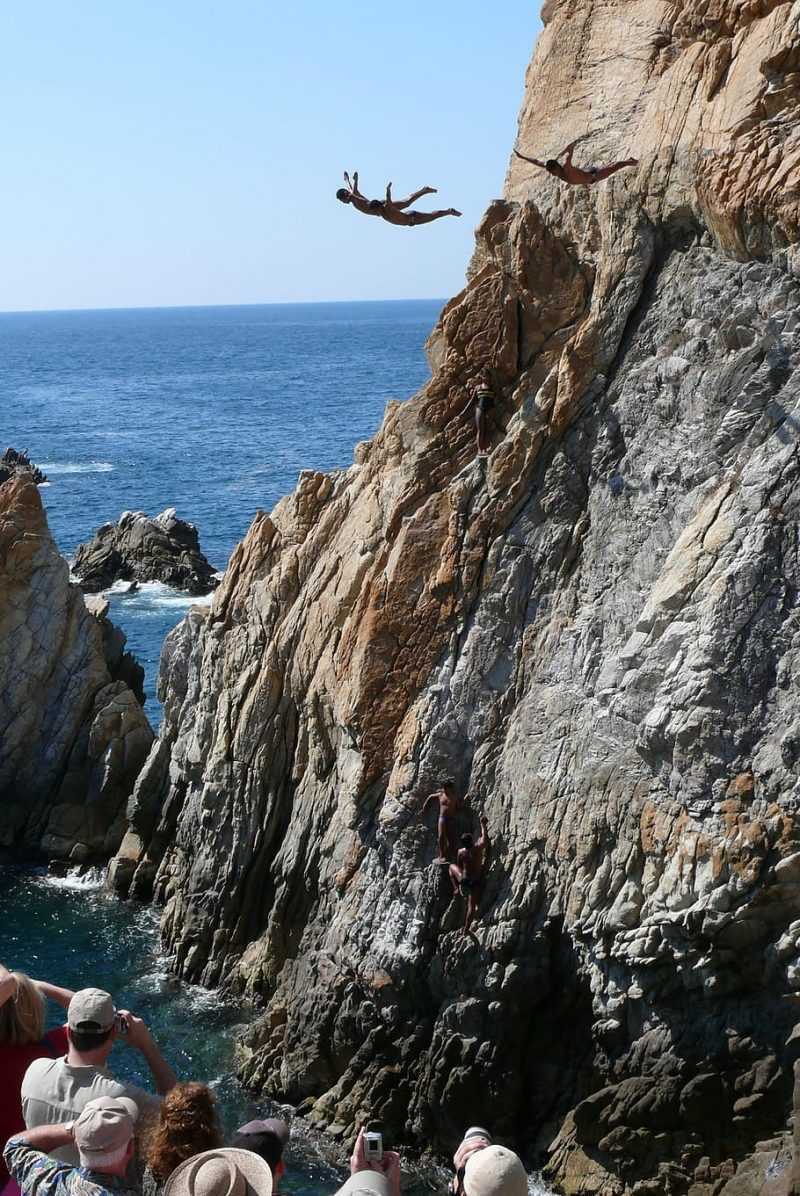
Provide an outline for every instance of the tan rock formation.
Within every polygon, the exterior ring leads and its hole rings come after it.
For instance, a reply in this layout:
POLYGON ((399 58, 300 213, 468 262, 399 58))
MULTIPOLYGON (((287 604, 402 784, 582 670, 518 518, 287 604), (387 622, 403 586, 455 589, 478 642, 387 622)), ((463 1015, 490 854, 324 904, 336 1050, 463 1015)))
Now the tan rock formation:
POLYGON ((118 849, 125 827, 125 806, 154 737, 138 700, 123 681, 113 681, 109 671, 104 639, 114 648, 112 664, 123 664, 122 648, 102 606, 90 613, 79 588, 70 583, 68 566, 53 544, 37 487, 25 477, 0 486, 0 846, 19 852, 35 852, 80 863, 107 858, 118 849))
POLYGON ((505 192, 481 221, 467 288, 446 306, 429 345, 434 378, 418 397, 389 407, 381 430, 345 473, 303 475, 295 494, 256 518, 207 614, 196 610, 168 641, 161 681, 165 727, 137 786, 121 881, 164 902, 164 935, 182 974, 209 984, 227 981, 264 1000, 267 1009, 248 1035, 244 1078, 273 1095, 304 1102, 312 1117, 346 1137, 367 1112, 380 1115, 397 1137, 449 1151, 467 1123, 487 1121, 569 1192, 715 1193, 726 1183, 756 1186, 781 1159, 791 1099, 793 1009, 782 996, 800 989, 800 697, 800 555, 800 301, 798 244, 800 4, 568 0, 544 5, 546 26, 529 71, 518 139, 521 150, 545 158, 588 129, 578 161, 639 157, 640 166, 592 189, 570 189, 514 159, 505 192), (493 857, 476 934, 465 939, 420 801, 443 773, 451 773, 489 820, 493 857), (466 385, 488 366, 499 398, 493 452, 485 470, 475 459, 466 385))

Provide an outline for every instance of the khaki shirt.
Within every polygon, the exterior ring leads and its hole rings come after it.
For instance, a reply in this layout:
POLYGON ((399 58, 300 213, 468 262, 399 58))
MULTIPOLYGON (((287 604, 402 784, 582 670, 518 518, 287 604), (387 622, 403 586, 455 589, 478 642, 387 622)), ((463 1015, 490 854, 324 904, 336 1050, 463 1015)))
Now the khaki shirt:
MULTIPOLYGON (((117 1081, 107 1068, 69 1065, 66 1056, 56 1059, 37 1059, 28 1068, 23 1079, 21 1090, 22 1110, 26 1128, 74 1121, 89 1101, 101 1096, 116 1097, 123 1096, 133 1100, 139 1108, 138 1134, 143 1120, 159 1114, 160 1098, 135 1085, 117 1081)), ((73 1166, 79 1166, 77 1147, 71 1144, 52 1151, 52 1156, 73 1166)))

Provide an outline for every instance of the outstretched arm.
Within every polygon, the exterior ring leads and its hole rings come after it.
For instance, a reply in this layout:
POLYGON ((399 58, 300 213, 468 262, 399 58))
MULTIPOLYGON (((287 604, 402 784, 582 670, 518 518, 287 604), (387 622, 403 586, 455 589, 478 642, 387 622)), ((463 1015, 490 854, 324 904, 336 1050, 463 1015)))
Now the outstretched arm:
POLYGON ((424 815, 428 808, 433 802, 438 800, 438 791, 430 794, 425 802, 422 807, 422 814, 424 815))
POLYGON ((34 982, 36 986, 43 995, 66 1009, 69 1005, 74 994, 72 990, 68 990, 44 981, 36 980, 34 982))
POLYGON ((513 152, 515 156, 540 168, 545 169, 545 163, 542 162, 534 158, 529 157, 520 153, 515 148, 513 152))
POLYGON ((475 845, 478 848, 487 851, 490 845, 490 842, 488 832, 488 825, 485 816, 481 815, 480 818, 481 834, 475 845))
POLYGON ((574 149, 579 143, 587 138, 590 134, 583 134, 572 141, 558 156, 558 159, 566 155, 566 164, 571 165, 572 161, 572 157, 574 149))
POLYGON ((343 177, 348 187, 353 195, 359 198, 366 199, 366 197, 360 192, 358 184, 358 172, 354 171, 352 179, 346 170, 343 177))

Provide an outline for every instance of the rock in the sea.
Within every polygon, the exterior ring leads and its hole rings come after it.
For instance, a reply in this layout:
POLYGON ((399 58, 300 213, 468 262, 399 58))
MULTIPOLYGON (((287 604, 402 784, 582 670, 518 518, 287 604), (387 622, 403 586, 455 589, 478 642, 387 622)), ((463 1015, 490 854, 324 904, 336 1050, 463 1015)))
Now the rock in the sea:
POLYGON ((104 613, 88 611, 81 588, 69 581, 69 567, 54 545, 36 485, 24 477, 0 485, 0 847, 12 850, 15 856, 35 855, 83 862, 108 859, 119 847, 125 828, 125 807, 154 737, 138 699, 122 678, 129 670, 122 647, 104 613))
POLYGON ((598 187, 574 189, 514 158, 505 193, 483 217, 466 289, 445 307, 428 347, 435 375, 419 396, 389 407, 381 429, 347 472, 302 474, 296 492, 250 526, 207 613, 194 612, 168 639, 162 663, 163 729, 135 791, 123 873, 130 891, 162 901, 164 939, 184 977, 213 985, 224 981, 260 998, 265 1008, 246 1036, 242 1077, 271 1096, 304 1103, 314 1121, 347 1136, 371 1114, 397 1139, 451 1153, 466 1125, 482 1123, 541 1163, 563 1193, 734 1195, 788 1174, 783 1151, 792 1105, 795 1006, 784 995, 800 992, 800 144, 800 29, 797 4, 549 0, 521 114, 519 147, 544 159, 587 130, 577 162, 641 161, 598 187), (435 827, 420 817, 420 802, 442 775, 452 775, 472 799, 462 830, 487 815, 493 850, 474 935, 459 933, 464 911, 436 857, 435 827), (465 385, 488 368, 498 400, 491 458, 477 463, 465 385))
POLYGON ((124 512, 117 524, 107 523, 99 528, 92 540, 78 547, 72 570, 86 592, 95 592, 108 588, 117 580, 129 580, 133 582, 158 581, 193 595, 206 595, 218 585, 214 568, 200 550, 198 532, 194 525, 178 518, 174 508, 168 508, 152 519, 142 512, 124 512))
POLYGON ((25 475, 38 485, 47 481, 46 474, 31 461, 26 450, 19 451, 9 446, 0 458, 0 485, 13 478, 25 475))

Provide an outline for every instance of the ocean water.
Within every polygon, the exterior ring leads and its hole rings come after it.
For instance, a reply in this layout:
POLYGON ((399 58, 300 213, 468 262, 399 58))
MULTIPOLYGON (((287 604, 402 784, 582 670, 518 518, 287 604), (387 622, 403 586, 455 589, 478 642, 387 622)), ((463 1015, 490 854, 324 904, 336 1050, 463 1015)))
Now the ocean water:
MULTIPOLYGON (((154 515, 169 505, 198 526, 202 548, 214 566, 222 568, 259 507, 266 510, 294 487, 299 469, 348 467, 356 443, 375 434, 388 399, 411 396, 429 377, 423 346, 442 305, 436 301, 0 315, 0 447, 26 448, 50 478, 41 491, 56 542, 67 557, 102 524, 131 509, 154 515)), ((155 911, 106 898, 96 876, 56 878, 0 867, 0 961, 71 988, 99 984, 146 1018, 180 1077, 207 1080, 214 1084, 228 1129, 265 1111, 251 1104, 233 1079, 235 1032, 244 1015, 211 993, 174 982, 159 951, 155 911)), ((153 582, 132 595, 111 591, 112 615, 146 670, 147 712, 156 724, 155 675, 162 641, 193 600, 153 582)), ((336 1174, 324 1163, 311 1140, 293 1135, 286 1190, 306 1196, 336 1189, 336 1174)), ((118 1045, 111 1063, 117 1074, 144 1081, 137 1054, 118 1045)))
MULTIPOLYGON (((67 557, 104 522, 117 520, 124 510, 142 510, 153 516, 169 505, 199 527, 201 547, 210 561, 221 570, 259 507, 268 510, 294 486, 301 468, 334 469, 352 464, 354 444, 376 433, 388 399, 410 397, 430 376, 423 347, 441 309, 441 301, 414 301, 112 311, 0 314, 0 447, 26 448, 50 478, 42 493, 56 542, 67 557)), ((128 635, 129 645, 146 669, 147 714, 158 722, 155 679, 161 642, 192 600, 153 583, 134 596, 111 592, 112 616, 128 635)))

